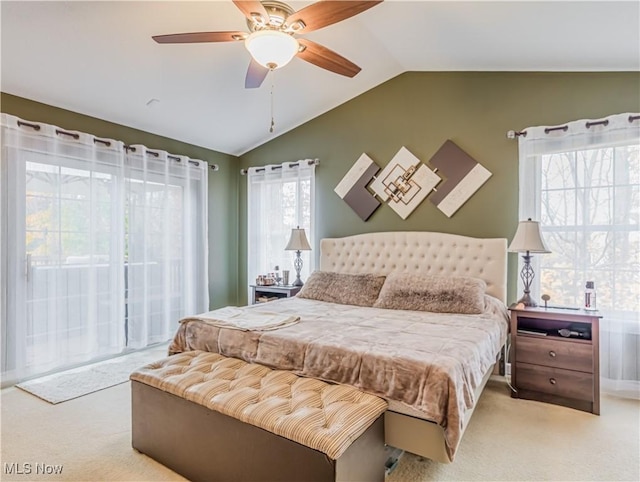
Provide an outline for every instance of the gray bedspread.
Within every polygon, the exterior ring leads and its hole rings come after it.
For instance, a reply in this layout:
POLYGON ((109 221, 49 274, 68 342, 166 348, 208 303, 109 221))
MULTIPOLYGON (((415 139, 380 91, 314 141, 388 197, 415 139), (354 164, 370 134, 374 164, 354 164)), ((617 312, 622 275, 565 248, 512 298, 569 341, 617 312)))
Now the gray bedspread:
MULTIPOLYGON (((477 315, 445 314, 360 307, 295 298, 269 302, 268 311, 291 314, 301 316, 298 324, 277 330, 264 332, 242 331, 217 327, 188 317, 183 320, 169 348, 170 354, 194 350, 204 350, 283 370, 290 370, 300 375, 349 385, 386 399, 398 401, 423 413, 425 418, 437 423, 444 428, 448 451, 452 461, 462 432, 465 412, 475 404, 474 391, 496 358, 506 339, 508 324, 507 310, 503 303, 487 295, 485 313, 477 315)), ((268 309, 263 305, 255 305, 247 309, 268 309)))

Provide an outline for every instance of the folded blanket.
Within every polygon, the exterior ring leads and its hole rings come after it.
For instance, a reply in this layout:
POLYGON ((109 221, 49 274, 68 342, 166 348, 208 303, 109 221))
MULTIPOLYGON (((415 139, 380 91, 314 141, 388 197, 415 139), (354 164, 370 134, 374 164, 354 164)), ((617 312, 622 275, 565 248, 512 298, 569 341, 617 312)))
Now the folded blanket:
POLYGON ((190 317, 183 318, 180 323, 191 321, 198 321, 220 327, 240 330, 245 331, 264 331, 273 330, 289 326, 298 322, 301 317, 282 313, 277 313, 254 309, 231 307, 226 307, 190 317))

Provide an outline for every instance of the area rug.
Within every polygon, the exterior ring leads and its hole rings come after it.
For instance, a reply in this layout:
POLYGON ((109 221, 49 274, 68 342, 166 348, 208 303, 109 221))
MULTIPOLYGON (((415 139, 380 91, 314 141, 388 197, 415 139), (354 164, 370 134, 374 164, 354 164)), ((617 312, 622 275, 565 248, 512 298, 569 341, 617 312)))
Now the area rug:
POLYGON ((128 382, 130 373, 139 367, 166 356, 166 348, 154 348, 124 355, 104 361, 27 381, 15 386, 53 404, 57 404, 123 383, 128 382))

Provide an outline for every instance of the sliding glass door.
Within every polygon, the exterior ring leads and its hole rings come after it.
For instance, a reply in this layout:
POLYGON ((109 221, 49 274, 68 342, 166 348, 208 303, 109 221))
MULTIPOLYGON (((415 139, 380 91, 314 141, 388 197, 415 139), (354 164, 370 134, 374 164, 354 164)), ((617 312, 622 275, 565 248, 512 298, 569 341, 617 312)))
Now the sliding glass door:
POLYGON ((46 153, 33 148, 6 147, 3 153, 3 189, 7 191, 5 244, 7 267, 6 299, 8 316, 3 325, 4 354, 3 359, 3 378, 21 378, 122 351, 124 344, 124 260, 123 244, 124 221, 120 215, 123 198, 118 179, 123 170, 122 157, 118 152, 105 150, 98 155, 86 156, 86 146, 67 145, 61 142, 52 144, 52 150, 46 153))
POLYGON ((0 291, 2 377, 3 384, 97 359, 129 349, 141 348, 171 339, 182 317, 201 313, 208 310, 207 208, 208 172, 206 163, 140 146, 125 147, 122 142, 97 138, 88 134, 66 131, 50 125, 26 122, 3 113, 0 174, 0 291))

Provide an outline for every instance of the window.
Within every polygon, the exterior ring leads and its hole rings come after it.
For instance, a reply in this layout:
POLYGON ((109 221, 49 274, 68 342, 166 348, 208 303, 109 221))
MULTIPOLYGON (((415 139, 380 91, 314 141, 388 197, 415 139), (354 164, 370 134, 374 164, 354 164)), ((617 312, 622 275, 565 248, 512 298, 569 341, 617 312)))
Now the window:
POLYGON ((586 281, 594 281, 597 293, 597 306, 603 317, 601 324, 601 366, 604 377, 613 380, 632 382, 631 387, 640 388, 640 369, 637 364, 640 342, 640 135, 639 121, 634 115, 622 114, 595 122, 583 120, 570 123, 560 128, 529 128, 519 141, 520 159, 520 217, 539 220, 543 237, 552 254, 534 256, 536 277, 533 292, 537 299, 541 293, 549 294, 553 305, 582 307, 586 281))
POLYGON ((541 284, 546 292, 561 305, 580 306, 585 280, 595 280, 599 309, 614 310, 628 316, 639 310, 640 291, 640 239, 639 235, 640 181, 639 145, 628 145, 541 155, 540 219, 544 238, 553 254, 541 257, 541 284))
MULTIPOLYGON (((295 253, 284 250, 288 242, 292 228, 300 227, 304 228, 310 245, 314 247, 314 194, 315 162, 306 160, 293 163, 288 163, 248 169, 248 284, 253 284, 259 274, 274 272, 277 265, 281 270, 290 270, 290 281, 296 280, 293 265, 295 253)), ((304 280, 313 269, 313 252, 302 252, 303 266, 300 277, 304 280)))

